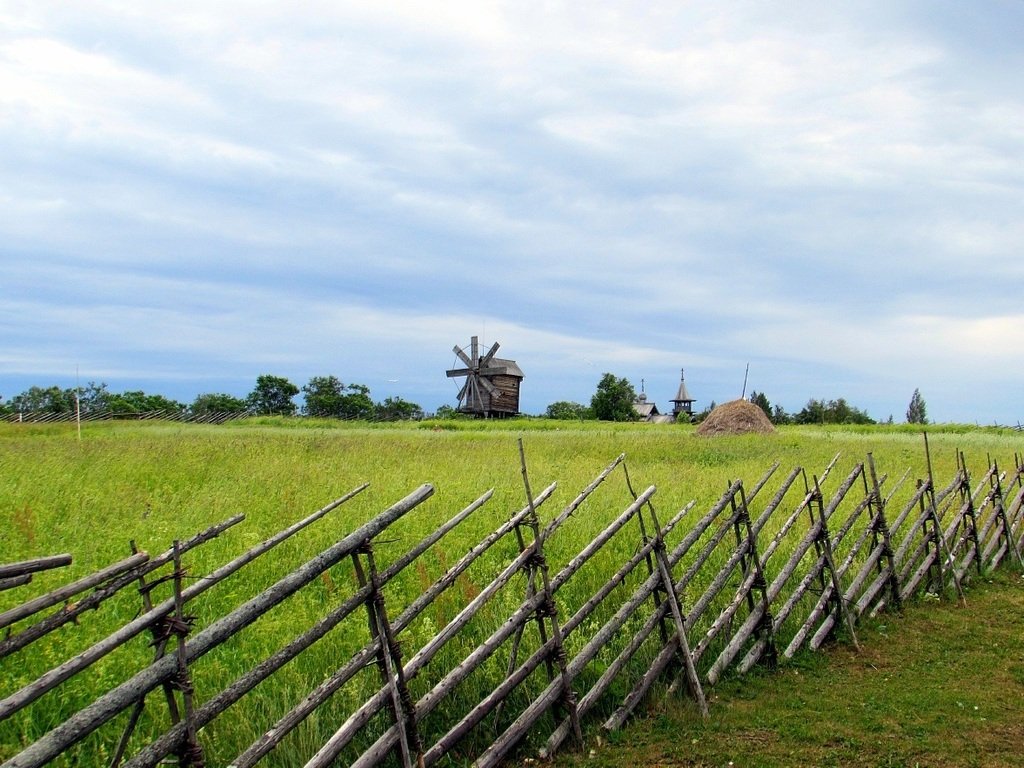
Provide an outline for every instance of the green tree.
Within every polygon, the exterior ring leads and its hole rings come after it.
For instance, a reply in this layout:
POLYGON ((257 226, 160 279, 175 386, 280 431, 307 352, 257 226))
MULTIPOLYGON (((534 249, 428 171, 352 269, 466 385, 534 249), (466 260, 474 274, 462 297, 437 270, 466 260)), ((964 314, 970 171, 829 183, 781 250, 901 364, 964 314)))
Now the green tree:
POLYGON ((436 409, 434 418, 442 420, 450 420, 464 418, 468 416, 459 412, 456 408, 449 404, 443 404, 436 409))
POLYGON ((919 389, 915 388, 906 413, 906 417, 907 423, 916 424, 928 424, 926 409, 926 404, 920 393, 919 389))
POLYGON ((364 385, 358 384, 344 385, 336 376, 314 376, 302 389, 304 396, 303 412, 310 416, 349 419, 372 419, 377 409, 369 395, 370 389, 364 385))
POLYGON ((12 412, 35 412, 66 413, 75 410, 75 391, 71 389, 62 389, 55 385, 47 388, 33 386, 11 399, 12 412))
POLYGON ((108 409, 116 414, 145 413, 150 413, 158 411, 179 412, 186 409, 182 403, 158 394, 151 395, 140 390, 120 393, 110 394, 106 401, 108 409))
POLYGON ((637 397, 634 388, 626 378, 616 378, 612 373, 605 373, 599 382, 596 391, 591 400, 591 409, 595 418, 605 421, 636 421, 637 415, 633 407, 637 397))
POLYGON ((226 393, 204 393, 197 396, 189 407, 190 412, 195 415, 199 415, 215 413, 241 413, 247 409, 247 404, 245 400, 226 393))
POLYGON ((769 401, 765 394, 753 391, 750 397, 750 403, 758 406, 770 420, 772 414, 772 409, 769 401))
POLYGON ((773 424, 779 425, 788 424, 791 420, 790 416, 781 405, 776 404, 773 408, 770 418, 773 424))
POLYGON ((406 401, 400 397, 389 397, 375 406, 375 418, 382 421, 418 420, 423 418, 423 410, 418 404, 406 401))
POLYGON ((106 383, 97 384, 91 380, 86 386, 79 389, 80 405, 83 414, 99 413, 110 410, 110 403, 111 393, 108 391, 106 383))
POLYGON ((851 405, 843 398, 827 401, 811 398, 801 411, 793 415, 792 419, 795 424, 874 424, 875 422, 866 412, 851 405))
POLYGON ((247 404, 252 411, 259 415, 277 414, 286 415, 294 415, 297 406, 291 399, 300 392, 299 388, 286 378, 272 375, 265 374, 258 376, 255 388, 247 397, 247 404))
POLYGON ((370 396, 370 391, 367 386, 360 384, 348 384, 344 389, 344 393, 341 400, 340 418, 349 419, 373 419, 376 413, 376 406, 370 396))
POLYGON ((592 418, 592 413, 590 409, 579 403, 571 401, 558 401, 548 405, 545 414, 546 418, 561 420, 584 420, 592 418))
POLYGON ((304 404, 302 410, 305 415, 316 417, 337 417, 341 410, 341 400, 343 396, 343 383, 335 376, 317 376, 311 377, 308 383, 301 388, 304 395, 304 404))

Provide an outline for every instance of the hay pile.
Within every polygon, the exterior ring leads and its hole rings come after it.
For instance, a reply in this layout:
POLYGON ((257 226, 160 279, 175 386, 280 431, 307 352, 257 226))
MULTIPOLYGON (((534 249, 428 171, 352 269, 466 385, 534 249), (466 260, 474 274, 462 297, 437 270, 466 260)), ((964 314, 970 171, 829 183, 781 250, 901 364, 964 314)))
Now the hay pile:
POLYGON ((720 405, 715 408, 699 426, 696 432, 700 435, 712 436, 717 435, 730 435, 752 433, 769 433, 774 432, 774 427, 761 408, 746 400, 740 399, 720 405))

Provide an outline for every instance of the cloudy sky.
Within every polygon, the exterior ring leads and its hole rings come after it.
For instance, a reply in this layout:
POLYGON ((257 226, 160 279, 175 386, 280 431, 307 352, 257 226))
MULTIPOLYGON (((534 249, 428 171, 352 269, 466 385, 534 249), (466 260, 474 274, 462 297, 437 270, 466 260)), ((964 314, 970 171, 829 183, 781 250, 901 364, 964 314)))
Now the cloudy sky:
POLYGON ((30 386, 103 380, 112 391, 140 389, 189 401, 202 392, 249 393, 261 372, 285 376, 299 385, 324 373, 369 386, 375 399, 399 395, 430 409, 455 401, 458 385, 443 374, 474 333, 524 368, 523 409, 537 414, 555 400, 588 401, 604 371, 628 378, 666 410, 682 369, 698 407, 739 397, 747 362, 751 387, 793 412, 812 398, 844 398, 880 419, 903 420, 912 391, 920 387, 932 420, 1016 424, 1021 406, 1024 255, 1024 2, 899 2, 437 2, 63 2, 0 0, 0 393, 7 399, 30 386))

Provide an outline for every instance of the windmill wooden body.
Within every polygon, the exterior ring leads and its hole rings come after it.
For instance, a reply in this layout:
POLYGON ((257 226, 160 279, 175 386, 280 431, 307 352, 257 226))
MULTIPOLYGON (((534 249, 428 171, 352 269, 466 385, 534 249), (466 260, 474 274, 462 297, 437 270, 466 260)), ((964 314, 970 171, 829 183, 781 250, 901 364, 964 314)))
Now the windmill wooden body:
POLYGON ((478 337, 473 335, 468 353, 458 346, 453 347, 453 351, 465 367, 448 370, 446 375, 450 378, 466 378, 458 396, 459 403, 458 411, 488 418, 513 416, 519 414, 519 401, 520 387, 524 374, 515 361, 495 357, 500 345, 496 342, 481 357, 478 337))

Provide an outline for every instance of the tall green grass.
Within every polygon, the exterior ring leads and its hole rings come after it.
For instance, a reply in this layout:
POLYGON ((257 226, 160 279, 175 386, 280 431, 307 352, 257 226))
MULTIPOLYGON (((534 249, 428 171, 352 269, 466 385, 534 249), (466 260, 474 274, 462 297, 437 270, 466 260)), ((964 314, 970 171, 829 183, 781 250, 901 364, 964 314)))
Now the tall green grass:
MULTIPOLYGON (((395 613, 475 543, 525 504, 517 440, 523 437, 533 492, 557 480, 558 490, 539 515, 548 521, 616 456, 624 452, 636 491, 656 484, 655 504, 663 521, 694 499, 698 502, 673 539, 710 507, 734 478, 751 486, 774 460, 782 463, 777 482, 794 465, 819 474, 837 452, 843 455, 835 474, 843 477, 870 450, 881 472, 924 477, 926 466, 921 433, 898 428, 785 428, 772 435, 701 438, 688 426, 551 422, 547 420, 425 422, 418 425, 369 425, 324 421, 265 419, 223 425, 88 423, 79 442, 73 425, 0 425, 0 562, 68 552, 75 557, 70 568, 38 575, 29 587, 0 594, 0 610, 128 555, 128 541, 154 554, 233 514, 244 513, 247 521, 186 558, 192 576, 201 575, 365 481, 372 484, 366 492, 190 605, 202 628, 427 481, 436 487, 436 496, 401 520, 383 538, 378 557, 385 565, 491 487, 495 498, 388 588, 389 606, 395 613)), ((214 766, 231 758, 367 640, 365 617, 357 615, 255 692, 203 733, 214 766)), ((209 696, 325 614, 351 591, 355 579, 345 562, 195 666, 196 690, 209 696)), ((0 756, 7 757, 149 660, 151 652, 141 638, 0 727, 0 756)), ((4 696, 123 623, 139 610, 139 599, 128 590, 96 613, 34 645, 13 664, 5 661, 4 696)), ((979 475, 989 455, 1010 466, 1023 441, 1018 432, 955 428, 930 430, 933 466, 940 482, 953 477, 958 447, 979 475)), ((553 570, 563 565, 628 505, 631 499, 618 471, 548 544, 553 570)), ((516 550, 512 536, 417 621, 401 639, 411 653, 460 609, 516 550)), ((289 765, 310 754, 377 682, 370 669, 361 685, 351 686, 287 742, 269 764, 289 765)), ((568 585, 563 601, 578 606, 636 547, 639 535, 631 526, 568 585)), ((517 606, 525 586, 520 578, 430 669, 455 662, 517 606)), ((457 692, 451 708, 466 707, 504 675, 505 657, 500 655, 457 692)), ((100 756, 112 739, 109 730, 87 741, 76 755, 100 756)), ((164 724, 155 696, 140 730, 144 734, 164 724)), ((426 691, 426 681, 413 681, 414 695, 426 691)), ((570 644, 581 644, 586 626, 570 644)))

